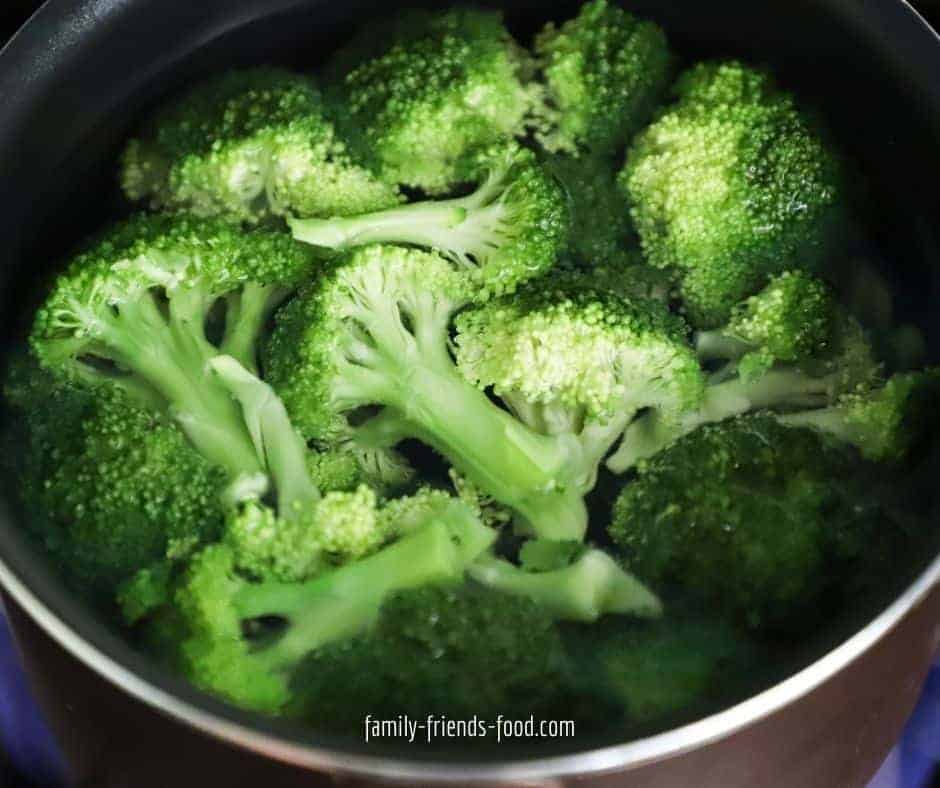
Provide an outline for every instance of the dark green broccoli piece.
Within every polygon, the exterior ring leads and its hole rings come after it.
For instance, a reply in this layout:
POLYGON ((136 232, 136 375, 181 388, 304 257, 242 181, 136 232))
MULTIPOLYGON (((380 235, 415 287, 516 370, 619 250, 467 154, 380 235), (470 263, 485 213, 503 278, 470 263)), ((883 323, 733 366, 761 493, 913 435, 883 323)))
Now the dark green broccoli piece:
POLYGON ((227 72, 208 80, 158 110, 147 122, 140 137, 130 141, 123 155, 121 179, 125 193, 132 200, 149 199, 153 207, 187 210, 199 216, 224 215, 241 221, 256 222, 270 215, 330 216, 359 213, 391 206, 399 200, 395 187, 384 183, 354 161, 325 114, 324 103, 318 90, 307 77, 274 68, 257 68, 252 70, 227 72))
POLYGON ((922 372, 901 373, 892 376, 882 387, 844 394, 831 407, 782 415, 778 418, 784 425, 811 428, 836 439, 856 446, 865 457, 873 461, 901 461, 913 445, 920 441, 923 433, 930 433, 926 423, 932 418, 940 391, 940 369, 932 368, 922 372))
POLYGON ((478 522, 466 508, 454 501, 450 506, 435 508, 427 520, 397 541, 367 557, 301 583, 253 582, 237 571, 235 553, 225 544, 210 545, 194 557, 175 595, 175 630, 188 633, 179 643, 178 660, 187 676, 197 685, 241 706, 271 713, 281 711, 290 698, 289 684, 292 672, 307 655, 330 642, 351 637, 372 625, 385 598, 394 592, 436 583, 459 582, 467 565, 491 544, 495 533, 478 522), (272 632, 274 622, 281 624, 272 632))
POLYGON ((768 416, 750 416, 701 427, 639 466, 637 479, 626 484, 616 502, 609 532, 629 569, 655 589, 673 587, 704 604, 713 612, 731 614, 755 629, 800 624, 810 613, 828 584, 837 582, 831 561, 830 539, 834 533, 865 533, 877 519, 862 503, 864 496, 849 483, 859 466, 852 452, 824 444, 810 430, 787 428, 768 416))
POLYGON ((686 311, 696 328, 713 328, 726 322, 736 304, 762 286, 767 276, 797 266, 810 269, 820 262, 840 200, 840 179, 838 162, 797 108, 791 96, 778 90, 769 76, 737 62, 699 64, 684 74, 676 85, 677 102, 637 138, 630 150, 620 179, 632 204, 632 214, 649 264, 674 271, 686 311))
POLYGON ((567 244, 569 225, 567 205, 562 189, 529 150, 509 145, 485 151, 476 157, 486 161, 488 175, 474 192, 467 196, 445 200, 420 202, 363 216, 329 219, 300 219, 289 221, 295 238, 315 246, 343 250, 372 243, 409 244, 435 250, 474 277, 478 301, 490 295, 512 292, 520 282, 542 275, 552 267, 567 244))
POLYGON ((569 155, 559 154, 545 156, 546 166, 562 185, 567 197, 571 222, 569 250, 580 265, 588 269, 606 268, 611 279, 629 278, 626 270, 643 263, 629 211, 629 204, 616 181, 616 169, 612 158, 598 155, 582 155, 577 158, 569 155))
POLYGON ((110 595, 118 585, 139 570, 161 560, 181 561, 204 543, 219 537, 223 519, 220 497, 227 477, 195 451, 175 424, 164 416, 135 407, 120 391, 99 391, 95 397, 54 379, 34 366, 21 370, 7 389, 8 399, 25 426, 25 446, 19 447, 25 461, 15 470, 22 481, 22 499, 32 527, 70 580, 93 595, 110 595))
POLYGON ((552 617, 533 602, 470 585, 420 588, 391 596, 384 604, 376 627, 360 637, 332 644, 312 655, 297 673, 293 685, 298 698, 296 710, 317 726, 332 731, 360 733, 366 715, 391 720, 401 714, 423 719, 432 714, 467 720, 477 715, 494 722, 499 714, 519 719, 532 714, 542 718, 589 718, 610 707, 600 699, 581 694, 581 686, 552 617))
POLYGON ((482 175, 481 162, 465 154, 524 132, 532 101, 532 91, 524 83, 532 67, 528 57, 507 32, 498 12, 456 7, 445 11, 410 11, 369 26, 326 66, 338 123, 384 179, 439 195, 462 182, 477 180, 482 175))
POLYGON ((544 84, 544 105, 541 109, 541 127, 535 136, 547 150, 574 153, 586 150, 609 154, 624 145, 648 120, 668 87, 672 74, 673 59, 663 32, 657 25, 639 19, 605 0, 592 0, 582 6, 577 17, 566 22, 559 28, 550 23, 536 38, 535 47, 539 76, 544 84))
POLYGON ((591 626, 575 625, 568 627, 566 640, 570 651, 585 675, 592 676, 600 693, 617 701, 622 710, 623 722, 632 729, 650 729, 692 720, 699 711, 709 710, 709 703, 733 700, 734 689, 747 686, 741 675, 752 669, 759 650, 737 628, 720 620, 671 615, 662 621, 648 622, 629 622, 622 619, 607 619, 591 626))

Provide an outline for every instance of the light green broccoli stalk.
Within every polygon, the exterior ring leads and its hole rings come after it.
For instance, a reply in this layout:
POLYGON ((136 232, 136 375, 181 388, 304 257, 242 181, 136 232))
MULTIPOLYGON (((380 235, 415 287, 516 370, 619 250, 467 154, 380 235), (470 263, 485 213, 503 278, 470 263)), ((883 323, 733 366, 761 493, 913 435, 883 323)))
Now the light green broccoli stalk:
POLYGON ((408 11, 382 23, 371 24, 326 67, 338 122, 385 181, 421 189, 430 194, 441 194, 463 182, 478 180, 481 175, 480 162, 465 154, 524 132, 532 100, 532 90, 524 84, 532 68, 526 53, 509 35, 498 12, 464 8, 441 11, 408 11))
POLYGON ((271 67, 241 71, 232 71, 213 77, 158 110, 146 123, 140 137, 131 140, 122 157, 121 183, 130 200, 148 199, 153 207, 186 210, 200 216, 221 215, 253 223, 271 215, 329 216, 360 213, 394 205, 399 199, 396 188, 382 182, 353 159, 325 114, 324 102, 309 78, 271 67))
POLYGON ((790 96, 777 90, 767 75, 736 62, 698 64, 683 75, 675 86, 678 100, 634 141, 620 179, 631 202, 634 221, 649 264, 674 272, 686 312, 695 327, 707 329, 725 324, 736 304, 762 286, 769 275, 798 266, 811 269, 823 255, 840 202, 838 162, 804 118, 790 96))
POLYGON ((243 232, 223 222, 182 216, 139 215, 111 229, 72 260, 37 314, 30 342, 41 364, 57 375, 93 387, 120 388, 139 404, 173 419, 209 463, 220 466, 233 477, 264 473, 252 436, 227 388, 209 372, 209 360, 223 352, 236 358, 249 370, 256 366, 257 342, 269 314, 311 269, 311 257, 304 247, 283 234, 264 231, 243 232), (209 340, 208 326, 220 307, 225 312, 221 339, 209 340))
POLYGON ((662 302, 640 299, 626 300, 610 292, 591 290, 589 273, 554 287, 538 281, 512 295, 462 313, 456 318, 457 335, 455 341, 458 366, 467 379, 482 389, 491 389, 520 420, 540 434, 572 439, 579 446, 580 470, 576 483, 583 492, 593 488, 598 465, 640 409, 655 408, 669 422, 697 409, 705 382, 681 320, 669 314, 662 302))
POLYGON ((940 392, 940 370, 935 368, 922 372, 895 374, 880 388, 848 393, 842 396, 830 407, 779 415, 777 420, 788 426, 811 428, 846 443, 856 446, 865 457, 873 461, 897 461, 903 458, 911 446, 917 439, 928 411, 936 408, 937 396, 940 392))
POLYGON ((418 202, 376 213, 347 218, 290 220, 295 239, 317 246, 343 250, 372 243, 395 243, 415 245, 434 250, 451 260, 461 269, 472 273, 480 288, 477 298, 485 298, 488 294, 511 292, 518 283, 543 274, 553 266, 567 242, 569 221, 566 201, 560 185, 537 161, 532 151, 509 144, 478 155, 489 164, 488 175, 478 188, 468 196, 446 200, 418 202))
POLYGON ((465 380, 450 355, 450 324, 454 312, 469 302, 473 290, 466 277, 439 255, 393 246, 365 246, 313 281, 278 313, 275 328, 266 348, 265 365, 268 377, 304 436, 315 439, 351 429, 350 416, 378 406, 380 411, 355 427, 356 438, 364 447, 389 447, 406 438, 416 438, 440 452, 460 473, 495 500, 514 509, 526 529, 551 538, 580 538, 586 529, 583 480, 592 474, 573 435, 541 435, 490 401, 486 394, 465 380))
POLYGON ((494 532, 479 523, 458 501, 435 511, 431 517, 399 540, 369 556, 303 582, 251 582, 238 573, 236 554, 227 544, 216 544, 205 549, 194 558, 175 596, 175 605, 187 635, 180 645, 182 667, 190 679, 203 688, 245 707, 276 714, 290 698, 288 687, 293 669, 309 654, 328 643, 353 636, 373 624, 384 600, 390 593, 437 583, 460 582, 467 566, 493 542, 494 532), (271 635, 264 627, 274 620, 281 621, 281 631, 271 635))
POLYGON ((604 0, 592 0, 583 5, 577 17, 564 23, 559 29, 552 22, 536 37, 535 50, 540 77, 545 86, 537 139, 548 150, 575 154, 586 149, 593 152, 610 153, 621 147, 648 121, 671 81, 673 60, 663 31, 655 24, 641 20, 604 0))
POLYGON ((881 374, 862 328, 840 308, 823 285, 806 274, 784 273, 771 281, 759 294, 750 298, 736 310, 727 328, 697 334, 698 353, 706 361, 725 362, 710 377, 700 405, 677 418, 654 408, 642 414, 627 427, 618 450, 606 460, 608 469, 621 474, 701 425, 764 409, 785 413, 825 407, 847 393, 867 390, 881 374))
POLYGON ((598 549, 586 549, 567 566, 540 572, 530 571, 491 555, 484 555, 470 566, 469 575, 479 583, 505 593, 530 599, 558 619, 590 622, 609 614, 631 615, 642 618, 654 618, 662 615, 662 605, 658 598, 641 583, 621 567, 606 553, 598 549))

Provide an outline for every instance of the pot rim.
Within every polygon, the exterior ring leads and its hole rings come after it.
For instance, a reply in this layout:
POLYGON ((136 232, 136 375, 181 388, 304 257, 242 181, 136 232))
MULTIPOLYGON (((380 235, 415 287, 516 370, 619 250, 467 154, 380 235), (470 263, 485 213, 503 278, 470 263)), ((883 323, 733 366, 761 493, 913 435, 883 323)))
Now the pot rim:
MULTIPOLYGON (((727 709, 678 728, 629 742, 559 756, 487 762, 432 761, 353 753, 318 745, 291 741, 190 702, 169 689, 143 677, 82 635, 32 590, 0 554, 0 586, 43 631, 80 662, 112 684, 153 709, 213 737, 267 757, 304 768, 406 781, 465 782, 468 777, 481 780, 540 780, 634 768, 682 754, 727 737, 794 703, 836 675, 891 633, 901 620, 933 591, 940 592, 940 555, 935 558, 907 589, 867 625, 808 666, 771 687, 727 709)), ((907 0, 893 0, 902 9, 940 45, 939 36, 907 0)), ((940 621, 933 634, 934 647, 940 647, 940 621)), ((46 10, 53 0, 47 0, 39 10, 46 10)))

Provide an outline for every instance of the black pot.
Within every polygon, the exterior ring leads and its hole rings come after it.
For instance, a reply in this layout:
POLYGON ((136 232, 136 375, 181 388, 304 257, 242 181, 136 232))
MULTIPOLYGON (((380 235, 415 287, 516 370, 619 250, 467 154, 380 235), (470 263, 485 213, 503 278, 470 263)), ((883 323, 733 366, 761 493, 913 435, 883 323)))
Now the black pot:
MULTIPOLYGON (((19 531, 15 506, 0 505, 0 584, 36 690, 67 755, 76 784, 92 786, 240 785, 311 785, 399 780, 409 784, 491 781, 531 785, 740 786, 855 786, 869 778, 897 736, 940 641, 940 558, 906 568, 913 582, 876 617, 848 639, 833 631, 836 647, 780 684, 726 711, 659 736, 600 749, 497 762, 419 761, 404 751, 377 754, 360 742, 333 741, 229 708, 165 674, 130 649, 62 585, 19 531)), ((405 4, 360 0, 50 0, 0 55, 0 178, 4 338, 8 346, 20 341, 45 271, 82 235, 120 209, 114 198, 115 153, 143 107, 197 76, 229 65, 262 62, 311 65, 368 15, 405 4)), ((633 0, 631 8, 662 23, 683 52, 691 56, 733 54, 774 65, 786 85, 817 106, 866 179, 873 244, 890 266, 903 312, 926 330, 934 360, 940 355, 938 238, 940 159, 940 40, 902 0, 779 0, 759 4, 729 0, 633 0)), ((499 3, 522 34, 545 16, 566 18, 572 7, 521 0, 499 3)))

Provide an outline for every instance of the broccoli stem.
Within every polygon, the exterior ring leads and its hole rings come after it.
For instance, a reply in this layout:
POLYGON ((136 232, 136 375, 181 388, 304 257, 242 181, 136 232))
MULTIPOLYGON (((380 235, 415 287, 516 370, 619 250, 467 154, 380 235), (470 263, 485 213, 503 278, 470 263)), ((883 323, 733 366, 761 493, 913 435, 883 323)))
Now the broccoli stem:
POLYGON ((273 616, 288 619, 289 625, 283 636, 268 647, 256 652, 256 656, 267 668, 275 670, 289 668, 308 653, 329 642, 355 634, 373 623, 385 598, 394 592, 437 583, 456 582, 462 578, 467 564, 490 546, 496 534, 467 513, 455 516, 457 511, 450 511, 373 555, 302 584, 246 584, 233 601, 243 619, 273 616))
POLYGON ((289 224, 295 239, 317 246, 339 249, 343 249, 375 242, 416 244, 436 248, 448 248, 447 236, 442 234, 452 230, 466 220, 468 212, 461 199, 452 200, 419 202, 400 207, 357 216, 322 219, 288 219, 289 224))
POLYGON ((706 387, 703 403, 698 410, 675 420, 665 420, 657 410, 650 410, 630 424, 617 451, 607 461, 607 466, 613 473, 620 474, 635 466, 640 460, 653 456, 684 435, 704 424, 720 421, 758 409, 781 407, 818 407, 825 403, 831 384, 830 377, 815 378, 793 369, 777 369, 768 372, 755 381, 736 379, 706 387))
POLYGON ((576 471, 580 469, 580 448, 574 436, 547 436, 537 434, 493 404, 483 392, 467 383, 452 366, 447 370, 424 369, 410 376, 409 385, 396 404, 407 423, 414 425, 414 436, 446 456, 458 471, 498 501, 515 509, 537 536, 553 539, 581 539, 586 531, 587 515, 580 490, 574 482, 576 471))
POLYGON ((226 307, 224 335, 218 351, 222 354, 234 357, 243 366, 252 373, 257 374, 258 339, 266 322, 274 310, 283 300, 290 291, 285 288, 248 282, 243 286, 242 290, 231 294, 225 298, 226 307))
MULTIPOLYGON (((207 374, 207 362, 218 352, 204 337, 205 304, 196 292, 185 291, 171 296, 167 316, 162 313, 152 294, 142 295, 139 299, 122 304, 119 312, 102 322, 102 338, 110 356, 118 365, 160 396, 168 412, 178 423, 193 444, 209 461, 222 467, 234 479, 263 470, 237 404, 232 399, 227 390, 207 374)), ((152 398, 144 403, 151 406, 152 398)), ((134 388, 126 387, 133 394, 134 388)))
POLYGON ((257 452, 274 483, 278 498, 278 514, 288 520, 295 513, 305 511, 320 499, 320 493, 310 478, 306 464, 306 444, 294 428, 283 404, 271 387, 244 368, 235 358, 228 356, 216 356, 209 361, 210 367, 241 405, 245 422, 251 434, 257 452))
POLYGON ((699 331, 695 337, 695 349, 699 359, 704 361, 713 360, 733 360, 742 357, 753 347, 744 341, 728 335, 719 330, 699 331))
POLYGON ((477 582, 503 592, 530 598, 560 619, 591 622, 606 614, 621 614, 647 618, 659 617, 662 613, 662 605, 658 598, 634 577, 619 566, 611 557, 601 550, 590 549, 572 564, 564 568, 542 572, 529 572, 493 555, 483 555, 467 571, 477 582))

